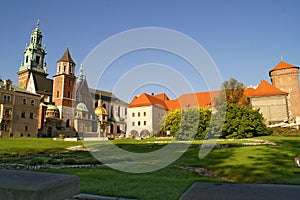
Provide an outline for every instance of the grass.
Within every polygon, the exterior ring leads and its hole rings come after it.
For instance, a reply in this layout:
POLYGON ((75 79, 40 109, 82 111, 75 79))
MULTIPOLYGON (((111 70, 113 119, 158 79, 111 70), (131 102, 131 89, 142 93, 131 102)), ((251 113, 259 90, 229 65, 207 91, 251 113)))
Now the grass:
POLYGON ((53 141, 53 139, 49 138, 42 138, 44 139, 38 138, 1 138, 0 141, 0 155, 8 154, 11 155, 17 154, 22 155, 32 154, 47 153, 62 153, 67 152, 69 151, 65 148, 72 146, 81 145, 82 143, 81 141, 75 142, 53 141))
MULTIPOLYGON (((102 195, 142 199, 178 199, 194 182, 199 181, 220 182, 225 180, 218 178, 206 177, 198 175, 194 172, 180 168, 179 166, 189 166, 206 168, 214 172, 221 177, 226 177, 233 182, 242 183, 293 184, 300 185, 300 168, 294 168, 294 157, 300 157, 300 137, 281 137, 270 136, 256 138, 276 142, 277 146, 267 145, 260 145, 246 146, 241 144, 252 141, 236 140, 224 140, 217 142, 223 144, 230 144, 231 148, 218 149, 214 149, 205 157, 201 159, 198 158, 199 148, 190 148, 177 160, 166 168, 154 172, 134 174, 117 171, 104 166, 100 167, 78 169, 44 170, 50 172, 71 174, 78 175, 81 179, 81 192, 102 195)), ((4 138, 0 140, 0 154, 29 154, 58 152, 67 154, 76 159, 91 158, 90 154, 86 152, 69 152, 65 148, 71 146, 81 145, 81 142, 70 142, 54 141, 50 139, 17 139, 4 138)), ((126 150, 139 153, 156 150, 163 146, 169 140, 161 140, 157 142, 152 139, 138 141, 127 139, 112 141, 119 147, 126 150), (148 146, 156 148, 144 148, 148 146)), ((203 141, 196 141, 192 144, 201 144, 203 141)), ((5 162, 5 158, 1 158, 1 162, 5 162)))

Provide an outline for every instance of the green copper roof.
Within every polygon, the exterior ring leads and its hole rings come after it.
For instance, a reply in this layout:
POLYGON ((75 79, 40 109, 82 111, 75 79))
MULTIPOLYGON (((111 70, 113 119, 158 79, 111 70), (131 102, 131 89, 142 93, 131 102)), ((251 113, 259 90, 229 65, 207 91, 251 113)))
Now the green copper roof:
POLYGON ((82 111, 88 111, 87 106, 83 103, 82 102, 77 104, 76 109, 82 111))
POLYGON ((47 109, 50 110, 59 110, 57 106, 53 105, 47 105, 47 109))

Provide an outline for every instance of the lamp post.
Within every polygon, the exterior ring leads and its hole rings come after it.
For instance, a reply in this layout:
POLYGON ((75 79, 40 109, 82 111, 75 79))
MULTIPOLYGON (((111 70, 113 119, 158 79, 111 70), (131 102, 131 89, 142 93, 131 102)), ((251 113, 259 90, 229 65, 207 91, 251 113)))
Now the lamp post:
POLYGON ((106 130, 105 126, 106 128, 107 117, 108 115, 105 108, 101 106, 101 102, 99 100, 98 105, 98 107, 96 108, 94 112, 97 118, 97 133, 99 138, 102 137, 106 137, 106 130))

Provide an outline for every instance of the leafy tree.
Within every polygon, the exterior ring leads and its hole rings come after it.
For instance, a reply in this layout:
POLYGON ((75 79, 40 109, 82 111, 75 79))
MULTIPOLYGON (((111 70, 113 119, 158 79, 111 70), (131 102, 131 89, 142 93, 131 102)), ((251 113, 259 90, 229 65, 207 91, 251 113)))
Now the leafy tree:
POLYGON ((163 118, 161 122, 164 132, 169 131, 172 136, 175 136, 177 133, 180 125, 181 119, 181 111, 178 109, 177 109, 167 112, 167 113, 163 118))
POLYGON ((202 139, 204 139, 206 135, 207 131, 207 128, 209 124, 211 115, 211 111, 209 109, 205 108, 201 108, 193 107, 195 108, 191 108, 180 110, 169 111, 162 121, 164 131, 170 131, 171 135, 175 137, 180 140, 202 139))
POLYGON ((222 91, 219 97, 220 98, 215 98, 215 104, 217 105, 221 105, 225 103, 232 104, 230 103, 236 104, 240 103, 241 104, 246 105, 246 98, 244 94, 245 85, 241 82, 238 82, 236 79, 232 78, 229 79, 231 80, 225 81, 223 82, 222 87, 222 91))
POLYGON ((231 103, 232 104, 223 105, 219 108, 220 112, 217 112, 213 118, 214 119, 218 119, 218 116, 221 116, 226 111, 224 124, 216 122, 212 119, 212 125, 209 131, 210 136, 218 135, 222 138, 248 138, 266 135, 270 135, 271 133, 270 129, 264 124, 264 120, 262 114, 257 110, 253 110, 244 105, 240 105, 231 103))

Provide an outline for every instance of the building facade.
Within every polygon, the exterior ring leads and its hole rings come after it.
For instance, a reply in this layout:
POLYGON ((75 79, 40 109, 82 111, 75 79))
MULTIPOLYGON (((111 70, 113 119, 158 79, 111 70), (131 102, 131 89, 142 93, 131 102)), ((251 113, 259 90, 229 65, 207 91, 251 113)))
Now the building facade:
POLYGON ((283 122, 285 123, 289 122, 288 106, 287 99, 288 93, 280 90, 263 79, 260 84, 259 84, 257 88, 247 88, 245 92, 246 95, 249 101, 249 105, 250 105, 252 109, 257 109, 261 112, 265 119, 267 125, 271 125, 278 124, 283 122))
POLYGON ((78 77, 75 76, 76 64, 71 56, 69 48, 67 48, 61 58, 57 61, 56 72, 52 79, 47 78, 48 75, 45 61, 46 51, 42 43, 42 35, 38 22, 36 27, 31 33, 29 45, 25 45, 24 58, 18 72, 18 85, 25 91, 38 95, 41 99, 39 106, 39 110, 37 114, 38 120, 39 137, 56 137, 59 135, 64 135, 68 137, 81 136, 86 135, 95 136, 97 129, 97 119, 94 113, 98 100, 101 99, 105 108, 109 111, 109 120, 107 124, 107 132, 114 136, 118 136, 125 133, 126 129, 126 121, 127 104, 108 92, 88 88, 88 83, 83 73, 82 65, 78 77))
POLYGON ((4 81, 0 81, 0 137, 37 137, 38 129, 38 121, 39 111, 40 95, 34 94, 23 89, 19 87, 12 85, 12 81, 8 79, 4 81))

